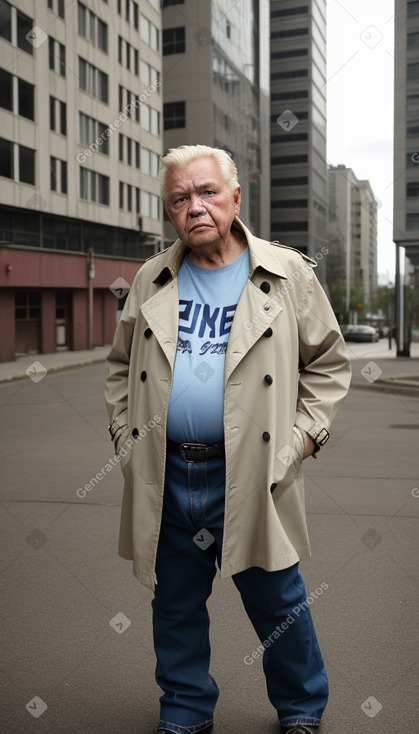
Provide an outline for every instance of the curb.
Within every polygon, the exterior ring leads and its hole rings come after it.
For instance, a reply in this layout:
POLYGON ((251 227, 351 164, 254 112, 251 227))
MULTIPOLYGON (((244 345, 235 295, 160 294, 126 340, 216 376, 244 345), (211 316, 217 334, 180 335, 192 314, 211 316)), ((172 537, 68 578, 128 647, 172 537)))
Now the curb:
MULTIPOLYGON (((90 366, 106 362, 106 357, 96 359, 86 360, 80 362, 74 363, 53 365, 47 369, 47 375, 60 372, 69 371, 82 367, 90 366)), ((0 373, 0 385, 23 380, 30 380, 30 379, 25 371, 3 376, 0 373)))
POLYGON ((378 380, 376 382, 372 383, 365 382, 365 384, 361 383, 351 383, 351 388, 364 390, 375 391, 390 394, 399 395, 403 395, 407 397, 419 398, 419 386, 411 385, 404 385, 401 383, 394 384, 378 380))

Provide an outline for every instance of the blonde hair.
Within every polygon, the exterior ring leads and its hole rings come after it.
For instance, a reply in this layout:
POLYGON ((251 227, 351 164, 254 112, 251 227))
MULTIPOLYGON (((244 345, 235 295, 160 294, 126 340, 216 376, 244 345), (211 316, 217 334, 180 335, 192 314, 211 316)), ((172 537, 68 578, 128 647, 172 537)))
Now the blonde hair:
POLYGON ((180 166, 184 166, 194 160, 205 157, 214 159, 222 176, 233 192, 239 185, 237 168, 231 156, 224 150, 204 145, 183 145, 176 148, 169 149, 169 153, 162 158, 159 174, 160 190, 163 201, 168 194, 166 182, 168 172, 174 168, 180 166))

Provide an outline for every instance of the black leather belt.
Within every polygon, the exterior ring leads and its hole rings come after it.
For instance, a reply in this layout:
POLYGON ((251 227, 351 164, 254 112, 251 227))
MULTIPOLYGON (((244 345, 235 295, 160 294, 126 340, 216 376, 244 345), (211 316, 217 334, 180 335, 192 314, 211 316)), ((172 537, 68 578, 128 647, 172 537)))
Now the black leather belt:
POLYGON ((184 460, 189 463, 206 461, 212 458, 225 456, 225 450, 224 441, 210 445, 199 443, 186 442, 182 443, 177 443, 167 439, 167 445, 169 449, 178 451, 184 460))

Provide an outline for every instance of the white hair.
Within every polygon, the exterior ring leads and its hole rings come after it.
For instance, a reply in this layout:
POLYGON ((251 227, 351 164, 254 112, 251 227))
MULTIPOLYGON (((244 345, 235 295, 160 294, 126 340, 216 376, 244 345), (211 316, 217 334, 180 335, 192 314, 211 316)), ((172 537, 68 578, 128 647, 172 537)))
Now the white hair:
POLYGON ((161 196, 164 201, 168 193, 167 188, 167 176, 170 171, 175 168, 184 166, 194 160, 201 158, 210 158, 214 159, 222 176, 233 192, 239 185, 237 167, 230 155, 223 149, 198 144, 196 145, 183 145, 176 148, 169 149, 169 153, 162 158, 159 174, 161 196))

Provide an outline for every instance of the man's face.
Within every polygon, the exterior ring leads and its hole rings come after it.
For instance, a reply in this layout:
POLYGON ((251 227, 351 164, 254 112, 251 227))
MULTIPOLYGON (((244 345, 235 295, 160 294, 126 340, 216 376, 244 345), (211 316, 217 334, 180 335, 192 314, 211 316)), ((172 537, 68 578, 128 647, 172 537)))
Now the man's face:
POLYGON ((194 250, 199 250, 213 245, 216 247, 228 241, 231 225, 235 216, 239 214, 240 208, 241 190, 239 185, 233 192, 228 182, 223 178, 214 159, 208 157, 204 157, 192 161, 183 167, 177 166, 168 171, 166 183, 168 193, 165 202, 167 214, 178 236, 184 244, 194 250))

